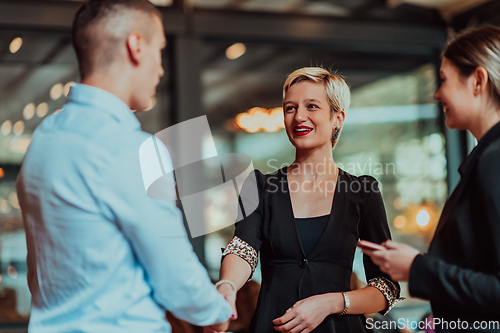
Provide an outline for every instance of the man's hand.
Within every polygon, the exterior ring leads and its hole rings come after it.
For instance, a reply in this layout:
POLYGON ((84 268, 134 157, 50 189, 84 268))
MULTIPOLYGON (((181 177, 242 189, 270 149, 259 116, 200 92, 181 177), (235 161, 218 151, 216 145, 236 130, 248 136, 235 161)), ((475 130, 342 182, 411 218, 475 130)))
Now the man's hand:
POLYGON ((299 301, 294 304, 293 307, 288 309, 284 315, 273 320, 275 330, 290 333, 294 333, 298 332, 307 333, 315 329, 325 318, 327 316, 333 313, 338 313, 342 311, 344 307, 344 301, 343 296, 339 293, 328 293, 330 294, 315 295, 299 301))
POLYGON ((383 250, 373 250, 362 248, 363 253, 370 256, 373 262, 378 265, 382 272, 387 274, 395 281, 408 281, 411 266, 415 257, 419 254, 418 250, 406 244, 395 242, 391 240, 388 240, 381 244, 387 249, 383 250))

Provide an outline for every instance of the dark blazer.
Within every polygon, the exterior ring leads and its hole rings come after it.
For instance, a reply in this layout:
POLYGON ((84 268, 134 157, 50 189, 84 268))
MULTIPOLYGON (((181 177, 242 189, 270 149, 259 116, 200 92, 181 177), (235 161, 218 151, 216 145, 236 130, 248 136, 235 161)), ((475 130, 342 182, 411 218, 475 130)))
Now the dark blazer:
MULTIPOLYGON (((258 202, 256 210, 236 224, 235 236, 243 240, 260 253, 262 277, 262 283, 257 306, 248 332, 263 333, 275 332, 272 320, 281 316, 297 301, 315 295, 333 292, 349 291, 351 278, 353 260, 357 242, 360 238, 379 243, 391 238, 383 202, 376 180, 369 176, 356 177, 340 170, 334 197, 329 221, 321 237, 311 251, 306 255, 303 250, 295 223, 288 187, 286 167, 267 177, 255 170, 255 184, 251 184, 252 177, 247 178, 241 194, 242 201, 252 200, 251 195, 245 196, 245 188, 257 185, 259 192, 258 202)), ((366 325, 364 315, 348 315, 342 316, 330 315, 313 331, 319 333, 346 332, 364 332, 366 325)), ((384 278, 390 280, 389 276, 381 272, 368 256, 364 256, 364 266, 367 280, 374 278, 384 278)), ((399 297, 399 285, 393 281, 394 291, 399 297)))
MULTIPOLYGON (((484 135, 470 155, 464 160, 459 169, 461 180, 445 205, 434 237, 427 255, 418 255, 412 264, 409 280, 409 291, 412 296, 430 300, 434 317, 449 321, 469 321, 468 331, 473 331, 474 321, 499 321, 496 325, 500 325, 500 122, 484 135)), ((438 332, 449 332, 452 326, 436 326, 438 332)), ((500 326, 493 326, 487 332, 500 332, 500 326)))

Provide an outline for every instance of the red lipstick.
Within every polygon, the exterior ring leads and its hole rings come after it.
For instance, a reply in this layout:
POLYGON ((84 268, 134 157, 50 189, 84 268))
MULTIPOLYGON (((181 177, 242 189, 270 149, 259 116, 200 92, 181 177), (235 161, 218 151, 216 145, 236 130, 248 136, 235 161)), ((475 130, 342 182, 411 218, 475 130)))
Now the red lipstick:
POLYGON ((304 136, 308 134, 312 131, 312 128, 305 126, 297 126, 295 127, 294 128, 294 133, 299 136, 304 136))

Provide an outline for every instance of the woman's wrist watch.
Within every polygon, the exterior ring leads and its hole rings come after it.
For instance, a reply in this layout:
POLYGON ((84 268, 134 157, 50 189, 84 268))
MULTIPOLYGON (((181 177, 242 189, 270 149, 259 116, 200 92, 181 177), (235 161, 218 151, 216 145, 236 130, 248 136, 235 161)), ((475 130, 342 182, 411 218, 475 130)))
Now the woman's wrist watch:
POLYGON ((345 315, 347 312, 350 306, 350 302, 346 292, 341 292, 342 295, 344 300, 344 308, 342 312, 338 313, 338 315, 345 315))

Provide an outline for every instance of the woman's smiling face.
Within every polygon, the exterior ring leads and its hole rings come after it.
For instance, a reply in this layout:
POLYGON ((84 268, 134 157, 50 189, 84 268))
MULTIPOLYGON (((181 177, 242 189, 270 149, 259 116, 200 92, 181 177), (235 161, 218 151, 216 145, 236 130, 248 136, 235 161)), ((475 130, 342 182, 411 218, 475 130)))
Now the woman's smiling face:
POLYGON ((474 85, 471 81, 473 76, 465 77, 461 74, 459 69, 448 58, 444 57, 442 63, 440 70, 440 75, 442 83, 438 90, 434 95, 435 100, 441 101, 446 118, 446 126, 455 129, 468 129, 471 121, 475 115, 477 108, 473 100, 474 94, 474 85))
POLYGON ((332 117, 331 110, 324 85, 308 81, 302 81, 292 85, 286 93, 283 105, 285 126, 287 134, 292 144, 298 149, 309 149, 327 145, 331 148, 332 143, 331 140, 333 131, 336 125, 335 117, 332 117))

